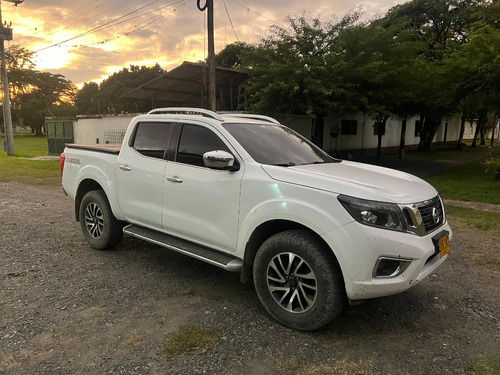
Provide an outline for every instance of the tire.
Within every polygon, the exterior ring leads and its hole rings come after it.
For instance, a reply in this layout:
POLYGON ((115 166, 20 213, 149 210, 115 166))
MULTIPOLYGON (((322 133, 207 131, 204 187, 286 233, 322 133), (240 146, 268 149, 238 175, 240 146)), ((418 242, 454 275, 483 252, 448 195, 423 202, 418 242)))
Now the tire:
POLYGON ((333 320, 343 309, 345 302, 345 292, 340 269, 334 256, 313 234, 303 230, 289 230, 275 235, 269 238, 262 244, 255 257, 253 271, 254 283, 257 294, 264 307, 271 316, 285 326, 304 331, 314 331, 324 326, 333 320))
POLYGON ((92 248, 99 250, 103 250, 112 248, 120 242, 123 237, 123 223, 115 218, 113 214, 107 198, 105 194, 102 190, 92 190, 85 195, 82 200, 79 211, 79 217, 82 231, 85 238, 92 248))

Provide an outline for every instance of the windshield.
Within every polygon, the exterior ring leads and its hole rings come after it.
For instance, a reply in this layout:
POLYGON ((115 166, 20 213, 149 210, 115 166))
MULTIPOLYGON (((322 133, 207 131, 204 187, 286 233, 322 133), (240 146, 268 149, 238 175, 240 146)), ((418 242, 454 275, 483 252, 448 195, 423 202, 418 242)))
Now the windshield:
POLYGON ((284 126, 271 124, 241 123, 227 123, 222 125, 245 149, 256 162, 266 164, 288 166, 323 163, 339 162, 292 130, 284 126))

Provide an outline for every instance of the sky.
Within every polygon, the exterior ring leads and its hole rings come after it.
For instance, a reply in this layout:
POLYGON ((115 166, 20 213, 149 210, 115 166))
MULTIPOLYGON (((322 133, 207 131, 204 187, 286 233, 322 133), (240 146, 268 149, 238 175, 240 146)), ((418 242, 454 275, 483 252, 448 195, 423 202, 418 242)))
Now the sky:
MULTIPOLYGON (((15 7, 12 0, 5 0, 1 2, 2 22, 12 23, 14 40, 6 43, 6 47, 16 44, 35 52, 36 69, 62 75, 77 85, 92 81, 100 82, 109 75, 130 65, 151 66, 157 63, 166 70, 173 69, 184 61, 196 62, 206 59, 206 12, 198 11, 197 0, 27 0, 15 7)), ((285 19, 289 16, 300 16, 304 11, 324 21, 340 18, 353 8, 361 6, 367 19, 383 14, 393 6, 408 0, 214 0, 215 47, 216 53, 228 44, 238 42, 256 43, 266 35, 272 25, 286 26, 285 19)), ((202 7, 206 0, 200 0, 202 7)))

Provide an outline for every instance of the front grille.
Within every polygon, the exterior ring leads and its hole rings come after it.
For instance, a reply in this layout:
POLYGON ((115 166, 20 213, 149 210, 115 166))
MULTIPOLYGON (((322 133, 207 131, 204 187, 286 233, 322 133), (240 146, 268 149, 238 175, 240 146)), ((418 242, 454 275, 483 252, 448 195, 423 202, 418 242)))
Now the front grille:
POLYGON ((444 216, 443 209, 440 198, 435 196, 435 198, 421 206, 417 207, 422 217, 425 229, 427 233, 442 225, 444 221, 444 216))

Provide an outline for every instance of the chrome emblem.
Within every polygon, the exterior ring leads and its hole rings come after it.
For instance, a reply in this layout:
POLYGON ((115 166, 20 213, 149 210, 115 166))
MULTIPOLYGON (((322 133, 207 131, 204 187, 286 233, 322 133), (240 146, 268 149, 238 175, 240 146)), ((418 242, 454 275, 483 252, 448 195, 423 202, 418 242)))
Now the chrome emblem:
POLYGON ((432 217, 434 224, 438 224, 440 221, 440 216, 438 211, 436 207, 433 207, 432 212, 432 217))

